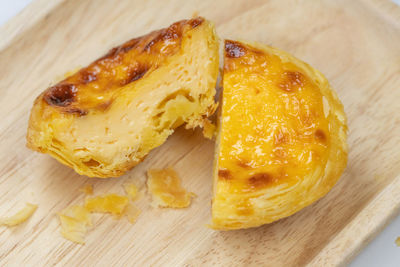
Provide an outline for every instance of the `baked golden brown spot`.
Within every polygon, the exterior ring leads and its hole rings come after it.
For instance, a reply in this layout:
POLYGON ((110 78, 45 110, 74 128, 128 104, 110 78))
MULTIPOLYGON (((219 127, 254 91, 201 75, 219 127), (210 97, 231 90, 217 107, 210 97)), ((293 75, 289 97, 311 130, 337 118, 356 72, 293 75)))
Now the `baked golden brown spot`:
POLYGON ((278 85, 281 89, 288 92, 292 92, 300 88, 305 86, 306 79, 305 78, 301 72, 297 71, 284 71, 282 74, 282 80, 278 85))
POLYGON ((150 70, 156 69, 165 59, 179 51, 183 32, 189 30, 188 27, 195 28, 205 21, 202 17, 197 19, 179 21, 173 24, 169 27, 131 40, 119 46, 112 49, 105 55, 88 66, 62 81, 58 84, 47 89, 44 94, 44 99, 47 104, 59 107, 61 112, 74 113, 70 110, 84 110, 78 115, 86 115, 89 110, 98 108, 102 109, 105 104, 108 106, 112 103, 114 93, 119 90, 123 86, 140 79, 150 70))
POLYGON ((267 46, 226 40, 225 45, 222 108, 218 133, 213 204, 212 208, 213 220, 213 227, 217 229, 232 229, 252 227, 271 222, 290 215, 316 200, 328 192, 339 178, 346 164, 347 155, 346 134, 346 121, 342 106, 326 80, 318 71, 286 53, 267 46), (222 179, 229 174, 229 179, 222 179), (323 97, 326 101, 325 107, 323 97))
POLYGON ((323 142, 325 142, 327 137, 326 136, 323 130, 319 129, 318 128, 315 132, 315 137, 318 141, 323 142))
POLYGON ((232 178, 231 172, 229 170, 225 169, 222 169, 218 170, 218 176, 221 180, 222 179, 228 180, 232 178))
POLYGON ((183 20, 175 23, 168 27, 131 40, 110 50, 107 54, 46 90, 36 99, 32 109, 27 138, 28 147, 41 152, 49 153, 63 163, 74 168, 77 172, 88 176, 105 177, 119 176, 140 162, 150 150, 162 144, 175 128, 186 122, 188 129, 207 124, 206 119, 215 111, 216 105, 214 101, 216 79, 218 72, 218 44, 213 25, 204 19, 199 17, 189 20, 183 20))
POLYGON ((274 179, 271 174, 267 173, 259 173, 252 175, 248 180, 248 182, 251 188, 260 188, 268 186, 274 182, 274 179))
POLYGON ((61 107, 65 107, 70 105, 75 100, 77 93, 77 89, 73 84, 65 83, 61 83, 59 84, 54 86, 50 88, 45 92, 44 99, 47 103, 47 104, 61 107))
POLYGON ((242 46, 239 42, 234 41, 226 40, 225 45, 225 53, 226 57, 233 58, 238 58, 246 54, 246 48, 242 46))

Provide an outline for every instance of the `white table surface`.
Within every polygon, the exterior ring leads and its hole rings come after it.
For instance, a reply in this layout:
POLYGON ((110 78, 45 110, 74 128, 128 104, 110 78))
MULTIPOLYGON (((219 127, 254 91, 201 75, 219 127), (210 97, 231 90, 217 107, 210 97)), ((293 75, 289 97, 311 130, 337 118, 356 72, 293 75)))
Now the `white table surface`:
MULTIPOLYGON (((354 260, 348 267, 400 267, 400 247, 396 247, 395 241, 396 237, 400 235, 400 216, 399 216, 377 236, 354 260)), ((4 24, 8 20, 22 10, 26 6, 33 0, 0 0, 0 25, 4 24)), ((395 2, 400 5, 400 0, 392 0, 395 2)))

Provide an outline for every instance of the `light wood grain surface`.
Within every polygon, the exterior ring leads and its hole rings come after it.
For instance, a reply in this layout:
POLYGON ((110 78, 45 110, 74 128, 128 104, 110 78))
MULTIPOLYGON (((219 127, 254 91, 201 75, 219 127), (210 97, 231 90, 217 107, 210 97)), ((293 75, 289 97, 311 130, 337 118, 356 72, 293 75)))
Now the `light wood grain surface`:
POLYGON ((81 265, 86 266, 329 266, 346 264, 397 213, 400 203, 400 79, 400 9, 387 1, 367 0, 363 1, 325 0, 312 1, 270 0, 229 1, 127 0, 89 0, 53 1, 37 0, 22 13, 0 29, 0 154, 0 215, 12 213, 27 201, 39 204, 38 210, 29 221, 15 228, 0 228, 0 265, 21 266, 81 265), (245 39, 267 43, 288 51, 316 67, 326 75, 342 100, 349 119, 349 139, 350 151, 348 167, 341 180, 327 196, 313 205, 286 219, 254 229, 225 232, 214 231, 204 226, 209 222, 212 178, 213 142, 205 140, 198 131, 178 130, 165 144, 153 151, 145 161, 122 178, 105 180, 85 178, 47 156, 30 151, 25 146, 25 137, 29 112, 34 98, 67 71, 87 64, 103 54, 110 48, 128 39, 167 25, 179 19, 191 17, 194 11, 216 23, 218 33, 221 38, 245 39), (131 178, 144 183, 147 168, 162 168, 171 165, 178 171, 186 188, 198 195, 187 210, 154 209, 150 207, 147 196, 138 202, 142 212, 136 224, 114 220, 109 216, 96 216, 95 227, 88 235, 86 245, 77 245, 62 238, 59 232, 59 223, 55 213, 72 203, 80 203, 85 196, 77 190, 86 183, 93 183, 96 194, 108 192, 123 193, 122 184, 131 178))

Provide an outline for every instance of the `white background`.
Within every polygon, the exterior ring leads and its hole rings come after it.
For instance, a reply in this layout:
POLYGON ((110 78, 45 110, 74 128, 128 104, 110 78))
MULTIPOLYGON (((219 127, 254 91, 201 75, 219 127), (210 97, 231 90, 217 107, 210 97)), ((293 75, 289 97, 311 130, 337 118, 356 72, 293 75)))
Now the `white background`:
MULTIPOLYGON (((400 215, 373 241, 366 247, 350 265, 350 267, 400 267, 400 247, 397 247, 394 242, 398 235, 400 237, 400 215)), ((8 20, 22 10, 25 6, 31 2, 31 0, 0 0, 0 26, 4 24, 8 20)), ((392 0, 395 2, 400 5, 400 0, 392 0)))

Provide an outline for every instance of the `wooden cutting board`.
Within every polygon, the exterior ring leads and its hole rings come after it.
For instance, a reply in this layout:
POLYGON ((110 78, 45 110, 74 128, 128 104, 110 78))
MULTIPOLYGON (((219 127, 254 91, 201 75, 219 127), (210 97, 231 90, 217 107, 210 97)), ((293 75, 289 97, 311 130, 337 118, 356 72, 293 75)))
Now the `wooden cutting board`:
POLYGON ((400 57, 400 8, 388 1, 368 0, 268 1, 256 0, 240 1, 184 0, 143 0, 103 1, 89 0, 54 1, 37 0, 0 30, 0 188, 0 215, 10 214, 28 202, 38 203, 39 209, 29 221, 15 228, 0 227, 0 265, 25 266, 77 265, 88 266, 328 266, 345 264, 396 215, 400 204, 400 57), (121 178, 104 180, 80 176, 48 156, 30 151, 25 146, 25 137, 29 112, 34 99, 40 92, 62 77, 65 72, 87 64, 103 54, 110 48, 131 38, 168 25, 177 20, 190 17, 196 12, 215 22, 220 37, 258 41, 281 48, 308 62, 323 72, 337 91, 348 115, 350 152, 348 167, 341 180, 326 197, 291 217, 255 229, 221 232, 209 229, 205 226, 210 220, 210 207, 212 178, 213 142, 205 140, 199 131, 178 130, 165 144, 153 151, 145 161, 121 178), (56 213, 72 203, 81 203, 85 196, 77 190, 87 183, 94 184, 95 194, 116 192, 123 193, 121 184, 131 179, 143 182, 148 168, 161 168, 172 165, 180 175, 186 188, 198 194, 191 206, 184 210, 156 209, 150 207, 148 195, 137 202, 142 212, 136 224, 132 225, 125 220, 117 221, 106 215, 96 217, 94 229, 89 233, 85 245, 78 245, 61 238, 56 213))

